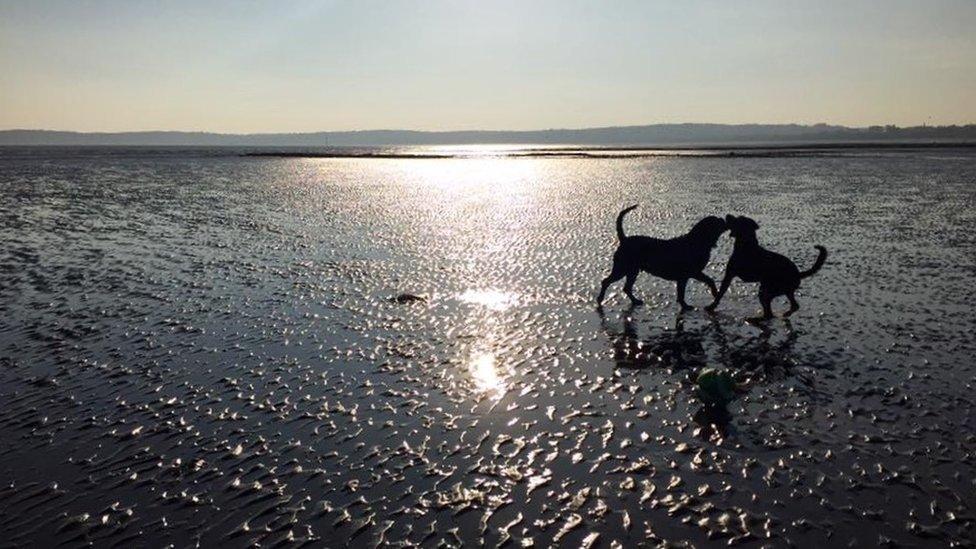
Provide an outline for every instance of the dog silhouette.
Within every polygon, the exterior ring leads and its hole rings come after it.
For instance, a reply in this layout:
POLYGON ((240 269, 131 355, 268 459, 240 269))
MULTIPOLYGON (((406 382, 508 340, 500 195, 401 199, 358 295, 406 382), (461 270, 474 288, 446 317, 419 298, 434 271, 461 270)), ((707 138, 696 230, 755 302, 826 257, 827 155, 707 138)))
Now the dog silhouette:
POLYGON ((644 303, 633 294, 633 287, 637 277, 642 271, 667 280, 676 281, 678 302, 683 310, 692 309, 685 301, 686 286, 689 279, 695 279, 707 284, 714 299, 718 294, 714 280, 703 272, 718 239, 727 229, 726 221, 714 216, 704 217, 687 233, 676 238, 662 239, 645 236, 627 236, 624 231, 623 220, 626 214, 638 206, 636 204, 621 211, 616 220, 618 247, 614 253, 611 273, 603 280, 597 300, 598 306, 602 305, 608 287, 625 276, 624 291, 635 306, 644 303))
POLYGON ((771 301, 776 297, 784 295, 790 300, 790 308, 783 316, 789 316, 799 309, 794 292, 799 288, 801 280, 817 273, 827 260, 827 250, 821 245, 814 246, 819 252, 814 264, 810 269, 801 272, 791 260, 784 256, 764 248, 759 244, 756 232, 760 225, 749 217, 726 215, 726 223, 735 242, 720 288, 712 303, 707 308, 710 312, 717 307, 733 279, 737 277, 746 282, 759 282, 759 299, 763 308, 763 315, 749 320, 766 320, 772 317, 771 301))

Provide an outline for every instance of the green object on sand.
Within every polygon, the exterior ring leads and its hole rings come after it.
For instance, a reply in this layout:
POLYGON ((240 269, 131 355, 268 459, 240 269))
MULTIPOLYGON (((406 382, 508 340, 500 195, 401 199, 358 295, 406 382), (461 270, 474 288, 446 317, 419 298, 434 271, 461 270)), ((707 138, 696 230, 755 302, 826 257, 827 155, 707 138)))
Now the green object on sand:
POLYGON ((735 398, 735 392, 736 384, 730 373, 726 370, 721 370, 713 368, 706 368, 701 371, 697 379, 697 392, 699 397, 706 405, 715 406, 724 406, 735 398))

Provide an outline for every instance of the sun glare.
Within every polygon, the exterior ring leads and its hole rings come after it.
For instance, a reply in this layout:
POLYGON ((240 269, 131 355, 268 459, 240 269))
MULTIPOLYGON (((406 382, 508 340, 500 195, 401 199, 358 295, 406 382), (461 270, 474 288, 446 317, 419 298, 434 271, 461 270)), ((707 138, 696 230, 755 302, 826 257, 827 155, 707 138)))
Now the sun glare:
POLYGON ((481 392, 488 393, 495 397, 500 397, 505 391, 505 387, 503 379, 499 376, 494 355, 486 352, 477 352, 471 358, 469 362, 469 372, 476 388, 481 392))
POLYGON ((493 289, 469 289, 459 295, 459 299, 463 302, 482 306, 495 311, 502 311, 514 305, 517 297, 513 294, 493 289))
POLYGON ((450 158, 431 160, 418 160, 408 163, 401 163, 404 178, 412 181, 414 185, 436 189, 443 192, 456 194, 465 201, 478 200, 486 198, 507 200, 516 197, 524 198, 534 194, 539 179, 540 161, 533 159, 515 159, 500 157, 476 157, 450 158))

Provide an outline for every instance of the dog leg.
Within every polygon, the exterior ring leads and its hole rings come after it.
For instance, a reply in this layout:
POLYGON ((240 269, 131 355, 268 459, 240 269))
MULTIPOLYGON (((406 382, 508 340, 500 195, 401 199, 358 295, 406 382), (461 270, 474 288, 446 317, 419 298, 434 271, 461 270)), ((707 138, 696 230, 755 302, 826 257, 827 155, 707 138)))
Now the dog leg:
POLYGON ((642 305, 644 302, 636 297, 633 293, 633 286, 636 281, 638 273, 636 270, 635 272, 627 274, 627 277, 624 286, 624 290, 625 294, 629 297, 633 305, 642 305))
POLYGON ((624 273, 614 265, 611 273, 602 281, 600 293, 597 298, 597 305, 601 306, 608 288, 612 284, 623 277, 624 273))
POLYGON ((711 294, 714 300, 718 295, 718 290, 713 279, 707 275, 702 272, 697 274, 692 277, 706 284, 709 288, 711 294))
POLYGON ((763 309, 763 316, 759 317, 754 317, 748 320, 751 322, 759 322, 771 319, 773 316, 771 306, 773 295, 767 290, 760 288, 759 299, 763 309))
POLYGON ((712 303, 705 309, 709 311, 714 311, 717 307, 730 285, 734 276, 729 270, 727 270, 721 283, 719 290, 712 303))
POLYGON ((797 311, 800 307, 798 303, 795 298, 795 292, 790 292, 786 295, 790 302, 790 307, 788 311, 783 314, 784 317, 788 317, 797 311))
POLYGON ((767 293, 766 296, 760 295, 760 299, 763 309, 763 316, 764 320, 767 320, 773 318, 773 315, 771 307, 773 296, 767 293))
POLYGON ((682 311, 687 311, 693 308, 687 304, 685 300, 685 296, 688 279, 679 279, 677 282, 677 295, 678 301, 681 307, 682 311))

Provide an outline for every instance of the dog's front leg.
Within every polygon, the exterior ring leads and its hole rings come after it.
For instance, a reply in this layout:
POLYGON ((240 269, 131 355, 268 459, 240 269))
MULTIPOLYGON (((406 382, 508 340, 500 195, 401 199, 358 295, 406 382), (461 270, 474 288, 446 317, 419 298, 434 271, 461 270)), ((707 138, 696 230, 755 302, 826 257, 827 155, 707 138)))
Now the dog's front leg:
POLYGON ((707 275, 702 272, 694 276, 695 279, 704 283, 708 286, 711 294, 713 298, 713 300, 717 298, 718 292, 716 285, 714 281, 711 277, 707 275))
POLYGON ((727 269, 717 293, 712 303, 706 307, 706 310, 713 311, 716 309, 731 283, 734 276, 730 269, 727 269))

